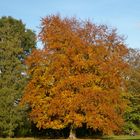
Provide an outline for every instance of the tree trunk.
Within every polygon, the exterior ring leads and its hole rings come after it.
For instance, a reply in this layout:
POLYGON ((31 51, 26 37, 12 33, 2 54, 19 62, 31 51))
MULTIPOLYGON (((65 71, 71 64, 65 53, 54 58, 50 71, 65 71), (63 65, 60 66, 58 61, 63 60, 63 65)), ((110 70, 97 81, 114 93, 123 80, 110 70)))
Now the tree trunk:
POLYGON ((69 139, 76 139, 76 137, 75 130, 73 126, 70 127, 70 132, 69 139))

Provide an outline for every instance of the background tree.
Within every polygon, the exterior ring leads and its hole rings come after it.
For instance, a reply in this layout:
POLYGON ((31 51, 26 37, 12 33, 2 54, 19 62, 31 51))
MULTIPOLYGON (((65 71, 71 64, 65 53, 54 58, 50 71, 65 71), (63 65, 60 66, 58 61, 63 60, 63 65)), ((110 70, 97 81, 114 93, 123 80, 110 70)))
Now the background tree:
POLYGON ((80 127, 84 124, 88 127, 102 132, 105 134, 109 134, 120 129, 123 123, 122 117, 126 104, 121 94, 125 91, 124 75, 127 65, 123 59, 128 51, 121 37, 116 34, 116 30, 110 29, 104 25, 96 25, 88 21, 79 21, 74 18, 69 19, 67 18, 62 19, 58 16, 48 16, 42 20, 41 32, 39 36, 45 47, 41 50, 35 50, 28 58, 26 62, 28 68, 28 73, 30 77, 30 80, 25 90, 24 99, 23 97, 22 103, 29 103, 31 110, 30 117, 39 128, 47 128, 60 129, 68 126, 71 128, 71 132, 70 136, 74 137, 74 132, 75 128, 80 127))
POLYGON ((127 57, 128 62, 130 66, 130 67, 127 77, 127 83, 129 95, 130 105, 129 103, 130 108, 128 110, 125 115, 126 123, 127 121, 125 128, 125 132, 130 133, 130 129, 131 131, 132 129, 138 132, 139 131, 140 133, 140 50, 133 49, 129 49, 129 53, 127 57))
POLYGON ((26 68, 23 62, 27 55, 31 53, 31 51, 35 46, 35 34, 30 30, 25 28, 25 25, 19 20, 17 20, 11 17, 2 17, 0 20, 0 135, 3 136, 13 136, 14 134, 14 130, 21 125, 22 125, 25 112, 18 105, 22 95, 24 86, 25 86, 26 82, 26 68))

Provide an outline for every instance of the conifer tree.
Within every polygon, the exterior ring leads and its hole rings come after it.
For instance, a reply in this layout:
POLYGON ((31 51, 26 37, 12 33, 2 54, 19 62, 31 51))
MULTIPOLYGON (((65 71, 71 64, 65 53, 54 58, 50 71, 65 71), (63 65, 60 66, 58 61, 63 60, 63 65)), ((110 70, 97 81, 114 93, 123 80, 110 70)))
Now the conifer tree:
POLYGON ((130 133, 133 128, 133 131, 140 131, 140 50, 136 49, 129 49, 129 53, 127 57, 127 58, 129 65, 130 68, 128 72, 126 80, 127 80, 127 84, 129 96, 128 96, 130 101, 129 106, 130 108, 126 111, 125 116, 126 124, 124 128, 124 129, 126 133, 130 133))
POLYGON ((25 28, 25 26, 22 22, 22 21, 15 19, 11 17, 2 17, 0 20, 0 135, 3 136, 14 136, 14 132, 16 128, 22 125, 23 121, 24 109, 21 109, 18 104, 22 96, 24 85, 25 87, 26 81, 26 68, 24 62, 24 60, 28 54, 30 54, 32 49, 35 47, 35 36, 34 32, 30 30, 25 28))

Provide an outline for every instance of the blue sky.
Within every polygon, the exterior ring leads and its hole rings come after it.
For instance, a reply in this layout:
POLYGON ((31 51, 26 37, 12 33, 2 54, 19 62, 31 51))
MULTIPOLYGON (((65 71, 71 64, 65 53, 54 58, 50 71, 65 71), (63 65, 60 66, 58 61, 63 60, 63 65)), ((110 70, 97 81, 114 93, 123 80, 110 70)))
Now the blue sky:
POLYGON ((127 37, 126 41, 125 41, 129 48, 130 47, 135 48, 139 48, 140 50, 140 0, 0 0, 0 17, 3 16, 11 16, 15 18, 20 19, 25 23, 27 27, 32 29, 38 33, 39 32, 40 20, 44 17, 51 14, 56 14, 58 13, 63 16, 67 16, 69 17, 76 16, 77 18, 84 19, 91 19, 94 23, 101 24, 106 24, 109 26, 114 27, 118 29, 118 33, 127 37))

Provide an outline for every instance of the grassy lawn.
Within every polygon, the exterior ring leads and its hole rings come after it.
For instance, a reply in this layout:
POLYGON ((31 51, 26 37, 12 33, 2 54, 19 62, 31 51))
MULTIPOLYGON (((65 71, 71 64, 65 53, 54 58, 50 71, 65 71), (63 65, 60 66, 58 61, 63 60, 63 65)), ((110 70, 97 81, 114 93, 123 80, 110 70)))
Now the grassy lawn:
MULTIPOLYGON (((140 135, 136 136, 109 136, 103 137, 99 139, 100 138, 96 139, 96 140, 140 140, 140 135)), ((46 140, 48 139, 34 138, 0 138, 0 140, 46 140)), ((84 139, 87 140, 95 140, 95 139, 84 139)), ((76 139, 79 140, 85 140, 83 139, 76 139)), ((63 139, 59 139, 57 140, 61 140, 63 139)), ((63 140, 65 140, 64 138, 63 140)))
POLYGON ((110 136, 102 138, 105 139, 108 140, 106 139, 111 140, 140 140, 140 135, 136 136, 131 136, 128 135, 124 136, 110 136))
POLYGON ((0 138, 0 140, 40 140, 42 139, 30 138, 0 138))
POLYGON ((35 140, 37 139, 31 138, 0 138, 0 140, 35 140))

